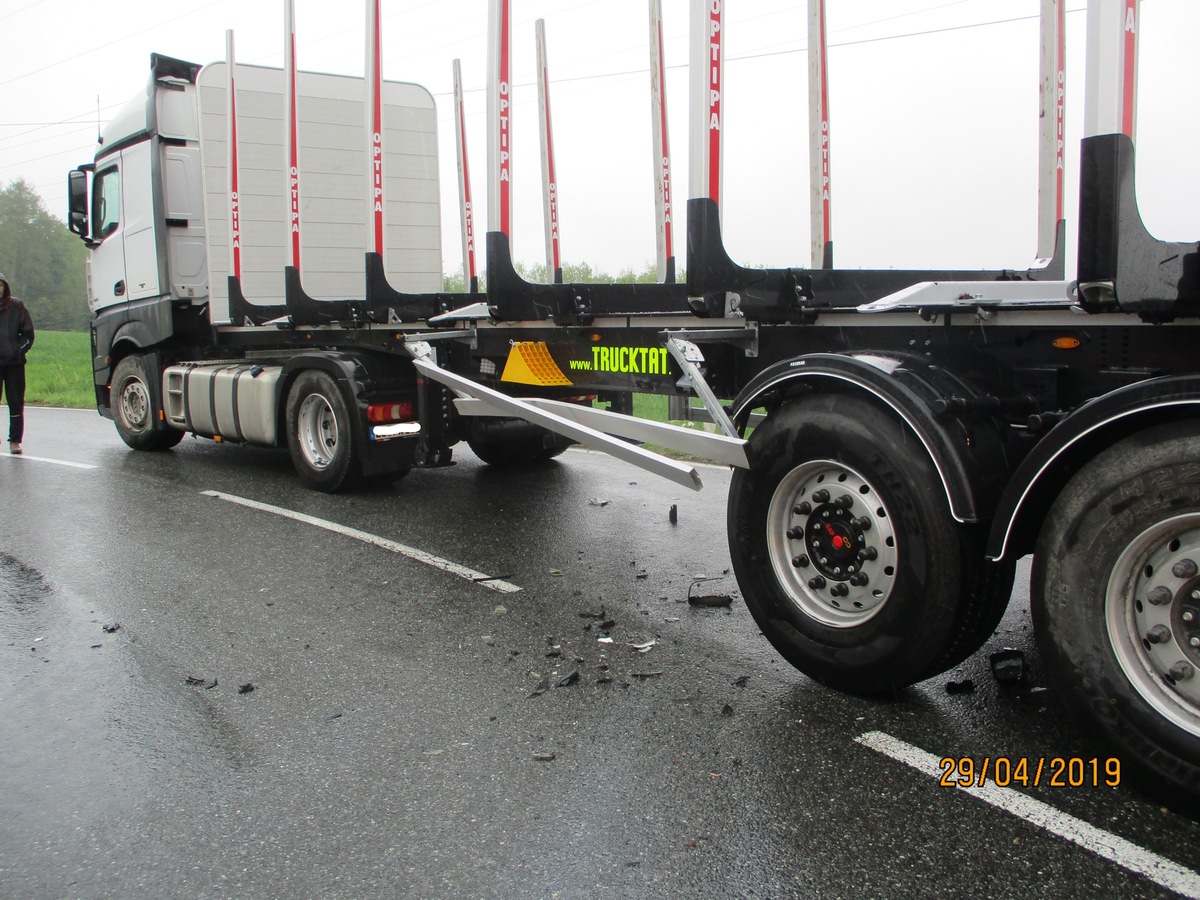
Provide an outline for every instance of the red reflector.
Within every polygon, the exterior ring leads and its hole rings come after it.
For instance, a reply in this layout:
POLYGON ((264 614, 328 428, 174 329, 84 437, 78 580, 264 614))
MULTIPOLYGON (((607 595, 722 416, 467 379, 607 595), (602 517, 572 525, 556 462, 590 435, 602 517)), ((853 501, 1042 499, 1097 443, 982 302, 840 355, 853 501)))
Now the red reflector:
POLYGON ((413 420, 413 404, 409 402, 388 404, 370 404, 367 409, 367 418, 370 423, 382 423, 413 420))

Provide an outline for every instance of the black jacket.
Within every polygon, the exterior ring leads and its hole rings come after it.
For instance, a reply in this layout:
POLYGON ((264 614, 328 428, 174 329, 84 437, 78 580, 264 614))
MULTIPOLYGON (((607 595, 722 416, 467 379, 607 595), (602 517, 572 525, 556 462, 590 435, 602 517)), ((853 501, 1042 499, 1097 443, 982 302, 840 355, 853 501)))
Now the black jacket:
POLYGON ((0 366, 25 363, 25 355, 34 343, 34 327, 28 311, 23 303, 10 295, 0 302, 0 366))

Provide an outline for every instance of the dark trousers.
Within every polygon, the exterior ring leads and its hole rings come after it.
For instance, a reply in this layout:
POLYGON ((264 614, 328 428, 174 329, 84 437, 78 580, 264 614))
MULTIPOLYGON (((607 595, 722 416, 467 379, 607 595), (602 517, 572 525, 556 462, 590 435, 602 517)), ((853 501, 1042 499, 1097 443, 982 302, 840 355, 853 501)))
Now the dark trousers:
POLYGON ((2 386, 3 394, 7 399, 9 411, 9 442, 14 443, 20 443, 23 437, 24 419, 23 414, 25 391, 25 366, 21 364, 0 366, 0 382, 2 386))

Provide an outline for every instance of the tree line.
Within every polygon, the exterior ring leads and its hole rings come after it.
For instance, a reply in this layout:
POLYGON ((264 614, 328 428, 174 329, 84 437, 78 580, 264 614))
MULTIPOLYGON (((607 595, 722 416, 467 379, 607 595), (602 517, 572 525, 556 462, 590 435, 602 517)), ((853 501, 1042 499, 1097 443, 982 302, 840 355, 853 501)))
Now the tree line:
POLYGON ((13 294, 27 304, 37 329, 52 331, 86 331, 90 317, 86 297, 86 248, 78 238, 67 230, 64 222, 47 211, 40 196, 24 179, 17 179, 0 190, 0 272, 7 277, 13 294))

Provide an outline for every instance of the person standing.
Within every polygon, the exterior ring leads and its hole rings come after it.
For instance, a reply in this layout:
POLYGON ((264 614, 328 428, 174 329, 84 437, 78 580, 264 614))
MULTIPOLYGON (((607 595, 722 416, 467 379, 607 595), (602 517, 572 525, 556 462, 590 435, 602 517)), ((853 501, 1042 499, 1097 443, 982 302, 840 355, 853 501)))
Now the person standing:
POLYGON ((13 296, 6 276, 0 273, 0 384, 9 407, 9 449, 12 454, 20 454, 24 428, 23 415, 25 388, 25 356, 34 343, 34 327, 29 313, 23 302, 13 296))

